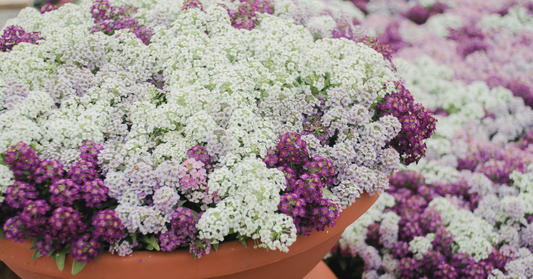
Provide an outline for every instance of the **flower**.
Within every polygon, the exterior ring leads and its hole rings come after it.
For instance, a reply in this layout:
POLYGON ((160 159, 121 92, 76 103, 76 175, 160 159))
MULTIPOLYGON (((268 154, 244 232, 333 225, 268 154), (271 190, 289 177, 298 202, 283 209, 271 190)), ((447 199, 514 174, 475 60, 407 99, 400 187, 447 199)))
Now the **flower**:
POLYGON ((39 40, 43 40, 38 32, 27 32, 20 26, 15 25, 11 25, 3 29, 2 36, 0 39, 0 51, 5 52, 12 51, 13 47, 21 43, 37 44, 39 40))

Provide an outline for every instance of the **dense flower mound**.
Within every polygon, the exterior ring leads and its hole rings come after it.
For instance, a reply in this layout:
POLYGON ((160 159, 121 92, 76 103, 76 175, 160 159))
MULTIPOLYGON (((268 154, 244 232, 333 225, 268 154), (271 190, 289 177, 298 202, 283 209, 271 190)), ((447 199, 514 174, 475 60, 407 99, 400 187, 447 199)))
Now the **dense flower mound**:
POLYGON ((259 248, 287 251, 298 236, 334 226, 342 210, 356 201, 362 193, 381 194, 389 187, 388 178, 405 165, 420 161, 426 149, 424 142, 434 133, 436 121, 423 106, 415 102, 392 61, 392 51, 354 24, 348 13, 312 0, 186 1, 162 1, 84 0, 77 5, 65 3, 59 7, 43 6, 43 13, 29 7, 9 23, 5 32, 15 28, 43 39, 8 38, 9 51, 0 55, 0 150, 4 156, 0 169, 0 216, 6 237, 19 241, 33 237, 40 255, 71 253, 78 265, 93 260, 104 250, 124 256, 139 250, 172 251, 183 247, 199 258, 223 241, 253 239, 259 248))
MULTIPOLYGON (((514 95, 523 98, 527 105, 533 106, 533 79, 531 78, 533 57, 529 50, 533 37, 533 14, 531 10, 531 1, 459 1, 455 0, 441 1, 429 1, 371 0, 364 3, 365 10, 368 14, 364 20, 358 19, 369 32, 377 35, 381 43, 388 44, 398 56, 414 63, 423 55, 429 55, 440 64, 452 67, 456 79, 469 83, 476 81, 486 81, 490 87, 502 86, 512 91, 514 95)), ((357 6, 360 1, 353 1, 357 6)))
POLYGON ((414 99, 432 111, 438 120, 435 132, 425 143, 427 147, 426 156, 390 178, 389 189, 369 211, 347 229, 338 244, 328 256, 328 262, 340 277, 363 278, 531 278, 533 274, 533 247, 531 243, 531 230, 533 226, 533 199, 532 192, 533 154, 531 145, 531 132, 533 128, 533 112, 531 108, 530 87, 532 70, 529 66, 531 54, 527 50, 532 31, 529 1, 394 1, 371 0, 353 2, 366 13, 366 17, 358 17, 358 21, 394 50, 393 56, 407 60, 393 59, 399 73, 405 78, 404 85, 412 94, 414 99))

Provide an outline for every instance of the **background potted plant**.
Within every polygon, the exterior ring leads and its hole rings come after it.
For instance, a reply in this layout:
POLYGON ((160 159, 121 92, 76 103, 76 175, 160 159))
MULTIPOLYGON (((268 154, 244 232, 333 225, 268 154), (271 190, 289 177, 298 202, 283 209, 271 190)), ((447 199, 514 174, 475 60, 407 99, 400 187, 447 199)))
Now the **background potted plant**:
MULTIPOLYGON (((225 246, 244 245, 289 253, 298 236, 323 235, 335 230, 338 235, 344 227, 335 227, 342 210, 355 211, 354 219, 364 212, 388 186, 388 178, 402 165, 418 161, 425 153, 424 141, 435 128, 435 120, 424 107, 416 103, 401 81, 391 60, 390 50, 352 24, 350 15, 315 2, 261 1, 239 2, 127 2, 101 0, 62 5, 59 9, 26 9, 3 30, 0 59, 3 101, 0 132, 3 163, 0 167, 3 233, 9 242, 32 239, 35 259, 34 265, 55 259, 60 270, 72 260, 72 274, 76 274, 101 254, 101 262, 91 263, 94 268, 109 265, 116 254, 130 260, 146 249, 164 260, 176 249, 187 248, 194 259, 225 246), (362 196, 361 207, 349 206, 362 196)), ((10 266, 14 254, 6 251, 2 259, 10 266)), ((201 274, 202 258, 192 265, 201 274)), ((2 241, 2 248, 15 244, 2 241)), ((71 276, 65 272, 49 276, 71 276)))

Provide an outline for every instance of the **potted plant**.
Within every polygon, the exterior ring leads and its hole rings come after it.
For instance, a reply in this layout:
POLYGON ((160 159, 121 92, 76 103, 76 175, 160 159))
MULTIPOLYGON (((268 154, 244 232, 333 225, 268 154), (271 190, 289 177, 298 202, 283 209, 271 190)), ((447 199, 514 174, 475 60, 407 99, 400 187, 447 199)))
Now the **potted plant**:
MULTIPOLYGON (((67 265, 75 275, 90 277, 91 270, 126 262, 123 272, 152 275, 165 263, 178 263, 187 249, 191 255, 173 270, 193 269, 191 278, 230 275, 228 261, 242 270, 255 265, 262 274, 274 275, 270 264, 300 254, 310 271, 334 243, 344 228, 364 212, 388 186, 388 177, 402 165, 418 161, 426 150, 423 141, 434 131, 435 119, 405 90, 390 58, 390 51, 351 23, 349 15, 308 1, 178 2, 128 2, 100 0, 64 5, 57 9, 48 8, 41 13, 27 8, 3 30, 0 46, 0 75, 3 105, 0 117, 0 164, 1 222, 6 240, 1 242, 1 259, 29 279, 43 264, 49 278, 67 278, 71 272, 49 271, 53 259, 61 271, 67 265), (13 258, 28 260, 18 247, 32 248, 34 260, 30 265, 16 264, 13 258), (154 257, 152 269, 134 269, 134 262, 142 263, 154 257), (207 272, 215 261, 226 270, 217 274, 207 272), (259 253, 259 259, 270 259, 268 264, 254 263, 249 253, 259 253), (322 247, 316 256, 306 258, 304 251, 322 247), (236 249, 245 256, 231 255, 236 249)), ((99 271, 97 277, 113 276, 111 271, 99 271)))

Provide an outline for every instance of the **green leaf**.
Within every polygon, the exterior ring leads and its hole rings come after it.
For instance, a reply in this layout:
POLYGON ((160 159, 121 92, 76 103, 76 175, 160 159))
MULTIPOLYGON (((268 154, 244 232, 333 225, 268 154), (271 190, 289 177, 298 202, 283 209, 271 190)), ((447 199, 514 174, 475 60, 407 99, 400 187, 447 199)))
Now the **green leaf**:
POLYGON ((60 253, 56 253, 55 256, 57 266, 60 271, 63 271, 65 262, 65 259, 66 253, 58 252, 60 253))
POLYGON ((135 234, 130 234, 130 235, 132 238, 133 243, 136 243, 137 241, 137 235, 135 234))
POLYGON ((36 238, 32 238, 32 247, 31 245, 30 250, 36 249, 36 245, 37 239, 36 238))
POLYGON ((328 189, 324 187, 325 188, 322 188, 323 193, 324 197, 328 197, 332 195, 332 192, 328 189))
POLYGON ((340 266, 343 271, 346 270, 347 264, 345 260, 340 260, 339 262, 340 266))
POLYGON ((220 243, 215 243, 217 244, 212 244, 213 249, 214 247, 215 252, 218 252, 219 244, 220 243))
POLYGON ((5 240, 5 235, 3 229, 0 228, 0 238, 3 240, 5 240))
POLYGON ((150 244, 150 240, 149 237, 147 235, 143 235, 142 239, 140 240, 143 242, 148 244, 149 242, 150 244))
POLYGON ((247 243, 245 239, 239 239, 239 240, 243 245, 246 249, 247 247, 247 243))
POLYGON ((153 234, 150 239, 150 242, 149 243, 158 251, 160 251, 160 248, 157 242, 157 240, 153 234))
POLYGON ((151 251, 151 250, 155 249, 154 248, 152 244, 148 244, 146 247, 146 249, 151 251))
POLYGON ((35 260, 41 257, 42 256, 40 252, 40 249, 36 249, 38 250, 35 250, 33 254, 32 259, 35 260))
POLYGON ((78 273, 83 269, 86 264, 86 262, 81 262, 81 263, 75 260, 73 263, 72 268, 72 275, 76 275, 78 273))
POLYGON ((97 257, 95 257, 95 261, 99 261, 99 258, 97 257))
POLYGON ((48 257, 54 254, 55 250, 53 249, 52 248, 46 256, 48 257))
POLYGON ((64 249, 59 252, 61 253, 68 254, 71 250, 71 249, 70 245, 66 245, 64 249))

